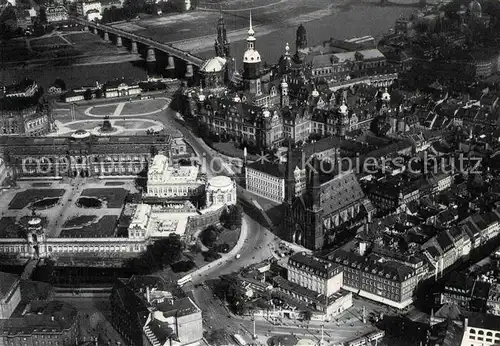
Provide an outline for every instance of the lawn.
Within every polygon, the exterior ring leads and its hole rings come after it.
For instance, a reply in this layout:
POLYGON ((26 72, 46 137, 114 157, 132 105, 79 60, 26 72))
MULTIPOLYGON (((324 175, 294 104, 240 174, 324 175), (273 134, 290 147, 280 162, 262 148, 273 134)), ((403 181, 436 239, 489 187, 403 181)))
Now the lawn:
POLYGON ((69 34, 63 36, 68 40, 73 43, 81 43, 96 42, 100 40, 99 37, 91 33, 85 32, 81 32, 83 33, 69 34))
POLYGON ((0 238, 20 238, 24 237, 24 231, 16 222, 16 218, 14 217, 2 217, 0 220, 0 238))
POLYGON ((80 228, 64 229, 62 230, 60 236, 62 238, 100 238, 115 237, 115 231, 117 223, 118 217, 113 215, 105 215, 96 222, 91 223, 90 225, 79 227, 80 228))
POLYGON ((120 188, 91 188, 89 189, 84 189, 82 192, 80 197, 94 197, 107 202, 107 208, 122 208, 125 202, 126 198, 130 191, 120 188))
POLYGON ((46 198, 61 197, 64 195, 65 191, 64 189, 29 189, 22 192, 17 193, 14 197, 9 204, 9 209, 14 209, 18 210, 22 209, 35 202, 46 198))
POLYGON ((36 47, 51 46, 68 45, 68 43, 64 40, 57 36, 51 36, 53 37, 48 37, 44 38, 36 39, 31 40, 30 43, 31 47, 35 48, 36 47))
POLYGON ((117 107, 116 103, 115 105, 105 105, 95 106, 90 110, 90 114, 99 116, 103 116, 103 118, 107 115, 112 116, 114 113, 117 107))
POLYGON ((82 215, 80 216, 74 217, 66 221, 63 226, 65 228, 73 228, 83 226, 92 222, 97 218, 97 216, 91 215, 82 215))
POLYGON ((142 114, 156 112, 166 106, 166 101, 163 99, 151 99, 149 100, 139 101, 133 102, 129 102, 125 103, 124 107, 121 113, 125 115, 142 114))

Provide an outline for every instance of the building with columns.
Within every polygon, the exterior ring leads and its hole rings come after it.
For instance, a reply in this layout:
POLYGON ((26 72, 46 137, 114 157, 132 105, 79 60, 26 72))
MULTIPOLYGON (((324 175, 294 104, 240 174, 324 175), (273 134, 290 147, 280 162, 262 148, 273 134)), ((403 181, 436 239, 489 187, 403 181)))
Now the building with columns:
POLYGON ((173 160, 186 154, 185 145, 181 145, 169 135, 159 137, 155 136, 95 136, 84 130, 77 130, 71 136, 63 137, 49 137, 43 138, 14 136, 16 137, 0 137, 0 152, 5 162, 15 177, 49 177, 55 179, 60 179, 65 176, 72 177, 81 176, 85 177, 124 176, 136 176, 148 166, 149 162, 156 152, 178 153, 171 156, 173 160))
POLYGON ((182 166, 171 162, 170 158, 163 154, 157 154, 153 159, 150 167, 148 171, 148 184, 146 197, 153 197, 165 199, 182 197, 186 198, 200 195, 204 192, 205 180, 200 174, 200 169, 196 166, 182 166))
POLYGON ((208 208, 219 207, 226 205, 233 205, 237 203, 236 185, 235 181, 228 177, 222 176, 218 176, 208 179, 205 190, 206 196, 206 205, 208 208))

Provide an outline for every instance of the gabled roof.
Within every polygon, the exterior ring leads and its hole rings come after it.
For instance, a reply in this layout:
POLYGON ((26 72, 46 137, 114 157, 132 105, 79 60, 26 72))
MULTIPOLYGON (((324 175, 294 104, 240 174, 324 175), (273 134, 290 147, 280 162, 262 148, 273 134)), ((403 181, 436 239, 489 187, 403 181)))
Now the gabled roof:
POLYGON ((352 172, 338 174, 329 181, 321 185, 321 192, 320 199, 321 207, 325 216, 333 214, 365 198, 365 196, 354 173, 352 172))

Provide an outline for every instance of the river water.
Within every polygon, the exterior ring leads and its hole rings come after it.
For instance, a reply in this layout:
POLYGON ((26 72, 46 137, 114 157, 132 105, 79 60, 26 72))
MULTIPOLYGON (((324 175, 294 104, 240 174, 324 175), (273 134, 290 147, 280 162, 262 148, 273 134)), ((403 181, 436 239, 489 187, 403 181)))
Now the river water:
MULTIPOLYGON (((338 12, 325 17, 308 22, 303 23, 307 33, 308 45, 316 45, 333 37, 337 39, 342 39, 370 35, 378 38, 394 26, 395 21, 402 16, 408 16, 417 9, 409 6, 389 6, 383 7, 373 3, 360 4, 352 5, 341 8, 338 12)), ((256 47, 260 54, 263 61, 270 63, 276 62, 284 51, 285 43, 289 43, 293 53, 295 50, 295 42, 297 25, 285 27, 261 36, 259 34, 258 28, 255 29, 257 38, 256 47)), ((246 48, 246 42, 244 39, 236 42, 231 42, 231 55, 235 57, 237 62, 237 68, 240 69, 242 57, 246 48)), ((214 55, 214 48, 196 53, 205 58, 210 57, 214 55)))
MULTIPOLYGON (((403 6, 390 6, 382 7, 375 3, 356 3, 338 8, 335 12, 321 18, 304 22, 309 45, 314 45, 322 42, 332 37, 339 39, 368 35, 378 37, 392 28, 396 19, 402 16, 407 16, 415 11, 415 7, 403 6)), ((7 68, 1 71, 1 83, 8 84, 15 82, 27 77, 37 80, 45 89, 57 78, 63 79, 66 83, 68 88, 74 88, 85 85, 91 85, 98 81, 102 83, 115 79, 124 77, 137 80, 145 80, 147 73, 142 61, 100 64, 96 62, 91 64, 62 66, 34 66, 26 65, 21 68, 11 69, 7 68)), ((286 41, 290 44, 292 53, 295 49, 295 37, 297 26, 302 20, 303 16, 295 19, 291 18, 285 22, 281 22, 274 25, 265 25, 259 33, 259 26, 255 27, 257 41, 256 46, 262 56, 262 60, 271 64, 277 61, 283 53, 286 41)), ((231 44, 231 55, 236 58, 237 70, 242 68, 242 57, 246 47, 245 34, 237 36, 231 44)), ((194 53, 205 58, 214 57, 214 46, 205 44, 204 50, 194 53)), ((168 37, 163 37, 163 40, 168 41, 168 37)))

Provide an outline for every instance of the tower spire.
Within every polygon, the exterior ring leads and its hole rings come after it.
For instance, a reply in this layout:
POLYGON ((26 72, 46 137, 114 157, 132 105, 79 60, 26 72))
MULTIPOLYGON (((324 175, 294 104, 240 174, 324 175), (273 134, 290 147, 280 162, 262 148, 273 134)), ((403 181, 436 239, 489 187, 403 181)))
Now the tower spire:
POLYGON ((249 24, 249 34, 252 35, 254 34, 252 22, 252 13, 250 9, 249 24), (251 33, 253 34, 250 34, 251 33))

